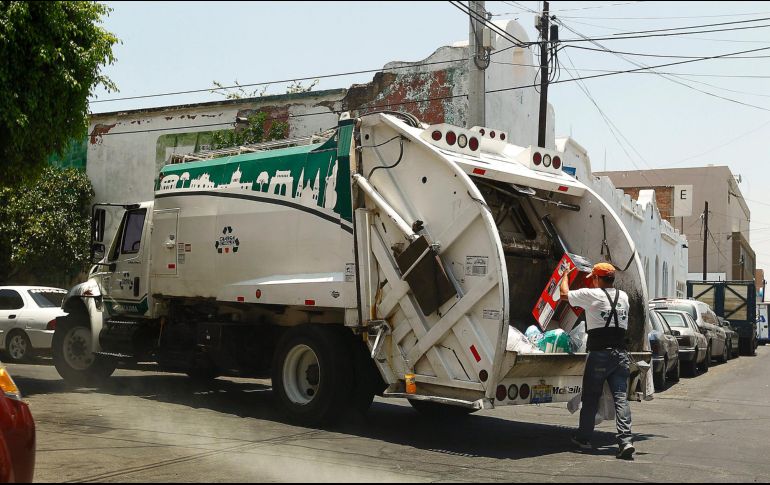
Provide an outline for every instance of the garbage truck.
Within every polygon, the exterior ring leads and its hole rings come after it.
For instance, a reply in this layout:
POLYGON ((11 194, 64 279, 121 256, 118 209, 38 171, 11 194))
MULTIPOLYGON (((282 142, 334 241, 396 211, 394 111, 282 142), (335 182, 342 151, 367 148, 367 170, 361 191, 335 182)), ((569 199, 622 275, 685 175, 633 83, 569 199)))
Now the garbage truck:
MULTIPOLYGON (((180 156, 160 169, 152 201, 94 204, 92 228, 92 268, 86 281, 70 289, 62 304, 67 316, 58 319, 53 340, 53 361, 62 378, 76 385, 98 384, 121 366, 151 361, 164 371, 183 373, 203 382, 221 376, 270 377, 278 406, 293 420, 313 424, 329 422, 351 411, 366 411, 375 395, 407 399, 420 413, 460 415, 501 406, 570 401, 580 394, 586 353, 546 353, 529 345, 522 333, 536 322, 532 312, 556 266, 569 254, 587 261, 606 261, 610 254, 619 270, 616 283, 630 295, 630 348, 636 361, 650 361, 646 324, 646 286, 635 244, 612 208, 590 188, 562 170, 565 154, 551 149, 511 145, 507 132, 487 127, 464 128, 447 124, 428 125, 408 114, 379 111, 353 118, 344 113, 335 128, 324 134, 180 156), (113 210, 123 214, 118 229, 107 243, 105 219, 113 210)), ((573 330, 576 312, 565 304, 553 311, 543 330, 573 330)), ((628 394, 637 399, 644 390, 644 371, 634 372, 628 394)))

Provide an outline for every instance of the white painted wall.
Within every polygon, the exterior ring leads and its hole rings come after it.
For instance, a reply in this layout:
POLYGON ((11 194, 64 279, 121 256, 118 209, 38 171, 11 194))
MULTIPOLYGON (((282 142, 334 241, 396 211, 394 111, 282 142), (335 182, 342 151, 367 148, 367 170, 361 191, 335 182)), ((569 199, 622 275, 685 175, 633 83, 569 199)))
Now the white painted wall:
MULTIPOLYGON (((616 211, 635 241, 645 272, 646 284, 650 298, 669 296, 686 297, 686 281, 688 277, 687 263, 688 259, 687 239, 666 220, 662 219, 655 202, 654 190, 640 190, 639 200, 635 201, 621 190, 616 189, 608 177, 596 177, 592 175, 590 158, 584 148, 568 137, 556 139, 557 149, 564 152, 565 165, 576 168, 577 178, 601 195, 616 211), (665 266, 666 276, 663 271, 665 266)), ((623 266, 627 262, 615 261, 623 266)))

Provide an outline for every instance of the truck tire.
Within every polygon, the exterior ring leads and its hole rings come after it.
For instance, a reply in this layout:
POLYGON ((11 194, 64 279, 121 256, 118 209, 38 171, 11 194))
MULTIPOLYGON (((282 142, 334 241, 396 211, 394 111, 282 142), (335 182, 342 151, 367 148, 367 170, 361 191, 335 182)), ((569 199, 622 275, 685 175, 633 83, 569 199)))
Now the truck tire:
POLYGON ((57 318, 57 325, 52 341, 52 353, 54 366, 63 379, 69 384, 77 386, 90 386, 102 384, 116 370, 117 362, 102 356, 92 354, 91 347, 91 327, 85 310, 82 306, 72 311, 68 316, 57 318))
POLYGON ((408 401, 412 407, 422 415, 432 419, 456 419, 468 417, 468 416, 477 411, 474 409, 427 401, 408 399, 408 401))
POLYGON ((337 329, 314 325, 302 325, 288 330, 279 341, 274 357, 272 368, 272 379, 273 391, 277 407, 291 420, 307 426, 318 426, 334 423, 350 405, 353 382, 353 363, 348 343, 337 329))
POLYGON ((368 348, 361 338, 356 336, 346 329, 341 329, 345 334, 350 343, 352 359, 353 359, 354 379, 350 406, 353 411, 359 414, 364 415, 370 408, 375 395, 380 395, 388 387, 383 380, 377 367, 368 350, 368 348))

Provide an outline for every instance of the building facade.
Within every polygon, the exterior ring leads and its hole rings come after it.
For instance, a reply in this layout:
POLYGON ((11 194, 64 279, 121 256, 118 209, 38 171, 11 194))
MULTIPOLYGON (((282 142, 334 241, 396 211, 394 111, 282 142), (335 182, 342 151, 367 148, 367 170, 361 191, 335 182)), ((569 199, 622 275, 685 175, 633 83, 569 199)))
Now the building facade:
POLYGON ((606 172, 597 174, 609 177, 613 184, 632 197, 638 197, 641 191, 655 189, 656 202, 665 218, 687 236, 689 243, 689 279, 702 279, 705 270, 708 279, 737 280, 753 279, 756 268, 756 255, 750 244, 750 210, 742 195, 737 178, 727 166, 706 166, 708 167, 606 172), (704 213, 708 201, 708 232, 706 228, 704 213), (706 257, 704 261, 704 240, 706 257))

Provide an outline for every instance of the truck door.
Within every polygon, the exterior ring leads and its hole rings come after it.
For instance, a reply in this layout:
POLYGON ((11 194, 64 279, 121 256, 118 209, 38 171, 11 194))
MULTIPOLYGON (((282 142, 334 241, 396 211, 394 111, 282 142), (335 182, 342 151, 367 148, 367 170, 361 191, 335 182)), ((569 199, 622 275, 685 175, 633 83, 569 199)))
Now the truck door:
POLYGON ((148 307, 147 296, 147 272, 145 268, 144 242, 146 238, 147 216, 147 208, 128 210, 124 215, 117 238, 110 252, 108 262, 114 265, 112 276, 104 285, 105 299, 109 313, 113 315, 127 314, 142 315, 146 312, 148 307))
POLYGON ((152 259, 152 274, 156 276, 177 276, 177 265, 184 262, 184 243, 180 247, 177 238, 179 209, 164 209, 153 211, 153 231, 155 238, 156 251, 152 259))

